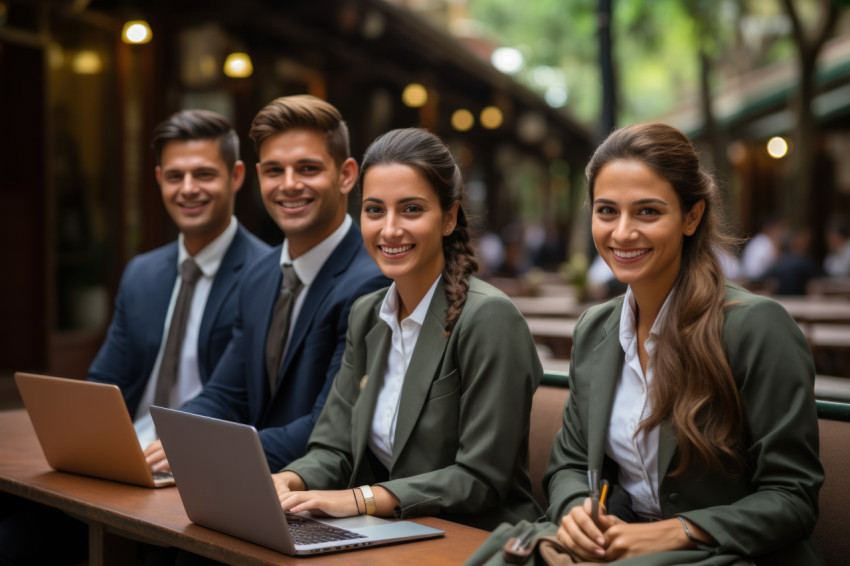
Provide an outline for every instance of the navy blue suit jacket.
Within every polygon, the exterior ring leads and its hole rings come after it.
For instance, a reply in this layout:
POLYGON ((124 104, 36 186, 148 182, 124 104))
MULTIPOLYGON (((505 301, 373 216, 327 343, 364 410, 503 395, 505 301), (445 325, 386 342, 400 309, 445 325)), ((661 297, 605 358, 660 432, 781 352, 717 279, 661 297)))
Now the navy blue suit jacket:
MULTIPOLYGON (((159 248, 134 257, 125 268, 115 302, 115 310, 105 341, 88 371, 88 380, 118 385, 123 393, 130 415, 134 416, 150 376, 162 342, 165 319, 177 274, 178 244, 174 241, 159 248)), ((243 267, 266 252, 271 248, 240 225, 214 279, 202 318, 198 342, 198 360, 200 377, 203 383, 207 382, 230 340, 236 309, 238 284, 247 272, 243 267)))
POLYGON ((365 250, 358 225, 352 225, 344 238, 328 258, 310 287, 292 332, 282 368, 282 375, 273 393, 269 389, 265 366, 265 345, 274 305, 280 291, 282 280, 280 262, 281 246, 277 247, 250 266, 239 292, 238 312, 231 342, 211 378, 200 395, 186 403, 181 409, 189 412, 253 425, 258 429, 270 468, 276 471, 305 453, 307 440, 321 411, 340 364, 345 346, 349 312, 354 301, 362 295, 388 285, 388 281, 365 250))

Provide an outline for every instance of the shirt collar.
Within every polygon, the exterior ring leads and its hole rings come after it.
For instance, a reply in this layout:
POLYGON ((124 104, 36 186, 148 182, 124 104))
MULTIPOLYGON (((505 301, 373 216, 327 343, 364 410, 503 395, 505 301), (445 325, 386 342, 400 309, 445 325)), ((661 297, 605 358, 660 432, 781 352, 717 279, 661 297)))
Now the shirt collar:
MULTIPOLYGON (((637 306, 631 287, 629 286, 626 292, 623 303, 623 308, 621 314, 619 335, 621 344, 626 351, 627 344, 636 338, 636 318, 635 313, 637 306)), ((651 353, 654 349, 654 339, 657 338, 668 316, 671 300, 675 292, 675 286, 668 294, 650 330, 646 345, 647 351, 651 353)))
POLYGON ((346 214, 342 223, 333 233, 318 244, 294 260, 290 257, 288 247, 288 240, 284 240, 281 253, 280 264, 292 264, 299 279, 305 287, 310 286, 329 257, 345 237, 353 222, 350 215, 346 214))
MULTIPOLYGON (((393 329, 398 328, 398 311, 400 304, 395 282, 393 282, 385 296, 381 306, 379 316, 383 320, 393 329)), ((426 294, 406 320, 410 320, 421 326, 423 325, 431 302, 441 279, 441 274, 434 282, 426 294)))
POLYGON ((210 278, 214 278, 228 249, 236 235, 238 224, 234 216, 231 216, 230 222, 225 230, 218 236, 201 250, 193 257, 187 251, 184 244, 184 237, 182 233, 178 236, 178 271, 184 260, 192 258, 205 277, 210 278))

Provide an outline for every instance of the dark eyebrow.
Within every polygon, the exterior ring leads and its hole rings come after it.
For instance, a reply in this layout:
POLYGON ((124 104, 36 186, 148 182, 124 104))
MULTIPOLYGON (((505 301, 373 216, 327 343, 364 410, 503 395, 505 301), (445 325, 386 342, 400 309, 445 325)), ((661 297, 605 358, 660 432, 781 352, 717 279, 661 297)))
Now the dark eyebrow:
MULTIPOLYGON (((397 200, 398 204, 404 204, 409 202, 424 201, 427 199, 420 197, 408 197, 397 200)), ((383 200, 373 197, 367 197, 363 199, 364 202, 369 201, 383 204, 383 200)))
MULTIPOLYGON (((650 204, 657 204, 665 206, 670 206, 666 202, 661 199, 651 198, 637 200, 630 204, 634 206, 640 206, 650 204)), ((598 204, 602 204, 615 205, 617 202, 607 199, 601 198, 594 200, 594 205, 598 204)))
MULTIPOLYGON (((296 165, 313 164, 317 164, 319 165, 323 164, 323 160, 320 158, 314 158, 306 157, 308 158, 303 158, 296 161, 296 165)), ((279 166, 283 165, 277 160, 269 160, 267 161, 262 161, 259 163, 260 167, 271 166, 279 166)))
POLYGON ((637 206, 649 204, 658 204, 664 206, 670 206, 666 202, 661 199, 653 198, 649 198, 647 199, 642 199, 634 202, 633 205, 637 205, 637 206))
POLYGON ((213 166, 203 165, 191 169, 185 170, 178 167, 174 167, 163 170, 163 174, 167 175, 175 173, 183 175, 188 172, 194 174, 200 172, 218 172, 217 168, 213 166))

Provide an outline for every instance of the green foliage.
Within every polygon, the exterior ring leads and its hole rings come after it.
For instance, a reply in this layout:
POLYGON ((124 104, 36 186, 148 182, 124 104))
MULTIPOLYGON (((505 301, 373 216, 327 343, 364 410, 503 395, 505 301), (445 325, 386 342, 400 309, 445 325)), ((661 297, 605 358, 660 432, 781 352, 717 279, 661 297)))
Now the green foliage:
MULTIPOLYGON (((795 57, 794 45, 786 27, 781 3, 776 0, 612 0, 613 18, 611 27, 615 70, 617 78, 618 120, 620 124, 655 118, 688 101, 695 102, 698 95, 701 51, 711 64, 715 93, 723 88, 722 80, 765 65, 795 57)), ((526 58, 526 67, 515 77, 542 94, 545 89, 534 82, 534 68, 543 65, 560 70, 569 93, 565 109, 578 119, 591 126, 598 119, 602 99, 599 68, 597 26, 597 0, 536 0, 520 3, 513 0, 469 0, 470 17, 484 25, 499 44, 518 47, 526 58)), ((816 14, 816 0, 797 0, 805 18, 816 14)))
MULTIPOLYGON (((569 93, 566 107, 576 118, 589 124, 595 121, 600 112, 601 88, 599 75, 597 27, 597 0, 537 0, 519 5, 513 0, 469 0, 470 16, 482 23, 499 43, 519 48, 526 59, 526 67, 516 77, 542 93, 541 89, 531 80, 534 67, 543 65, 559 69, 563 72, 569 93)), ((694 26, 681 0, 615 0, 612 29, 615 64, 619 81, 620 122, 644 119, 664 112, 685 94, 688 86, 694 83, 697 70, 694 26)))

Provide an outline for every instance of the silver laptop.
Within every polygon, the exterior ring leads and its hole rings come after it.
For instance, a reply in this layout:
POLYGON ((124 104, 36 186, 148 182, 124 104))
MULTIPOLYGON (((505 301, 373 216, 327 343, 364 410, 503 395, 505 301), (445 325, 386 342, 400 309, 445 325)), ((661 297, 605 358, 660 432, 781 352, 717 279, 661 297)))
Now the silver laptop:
POLYGON ((149 487, 163 487, 175 484, 172 474, 160 472, 152 474, 147 464, 123 398, 118 386, 85 381, 17 372, 15 381, 48 463, 53 469, 149 487))
POLYGON ((189 519, 196 524, 258 544, 288 555, 307 555, 442 536, 444 531, 407 521, 390 521, 370 516, 339 518, 312 517, 307 513, 295 515, 283 512, 256 428, 250 426, 153 406, 151 413, 177 484, 178 490, 189 519))

